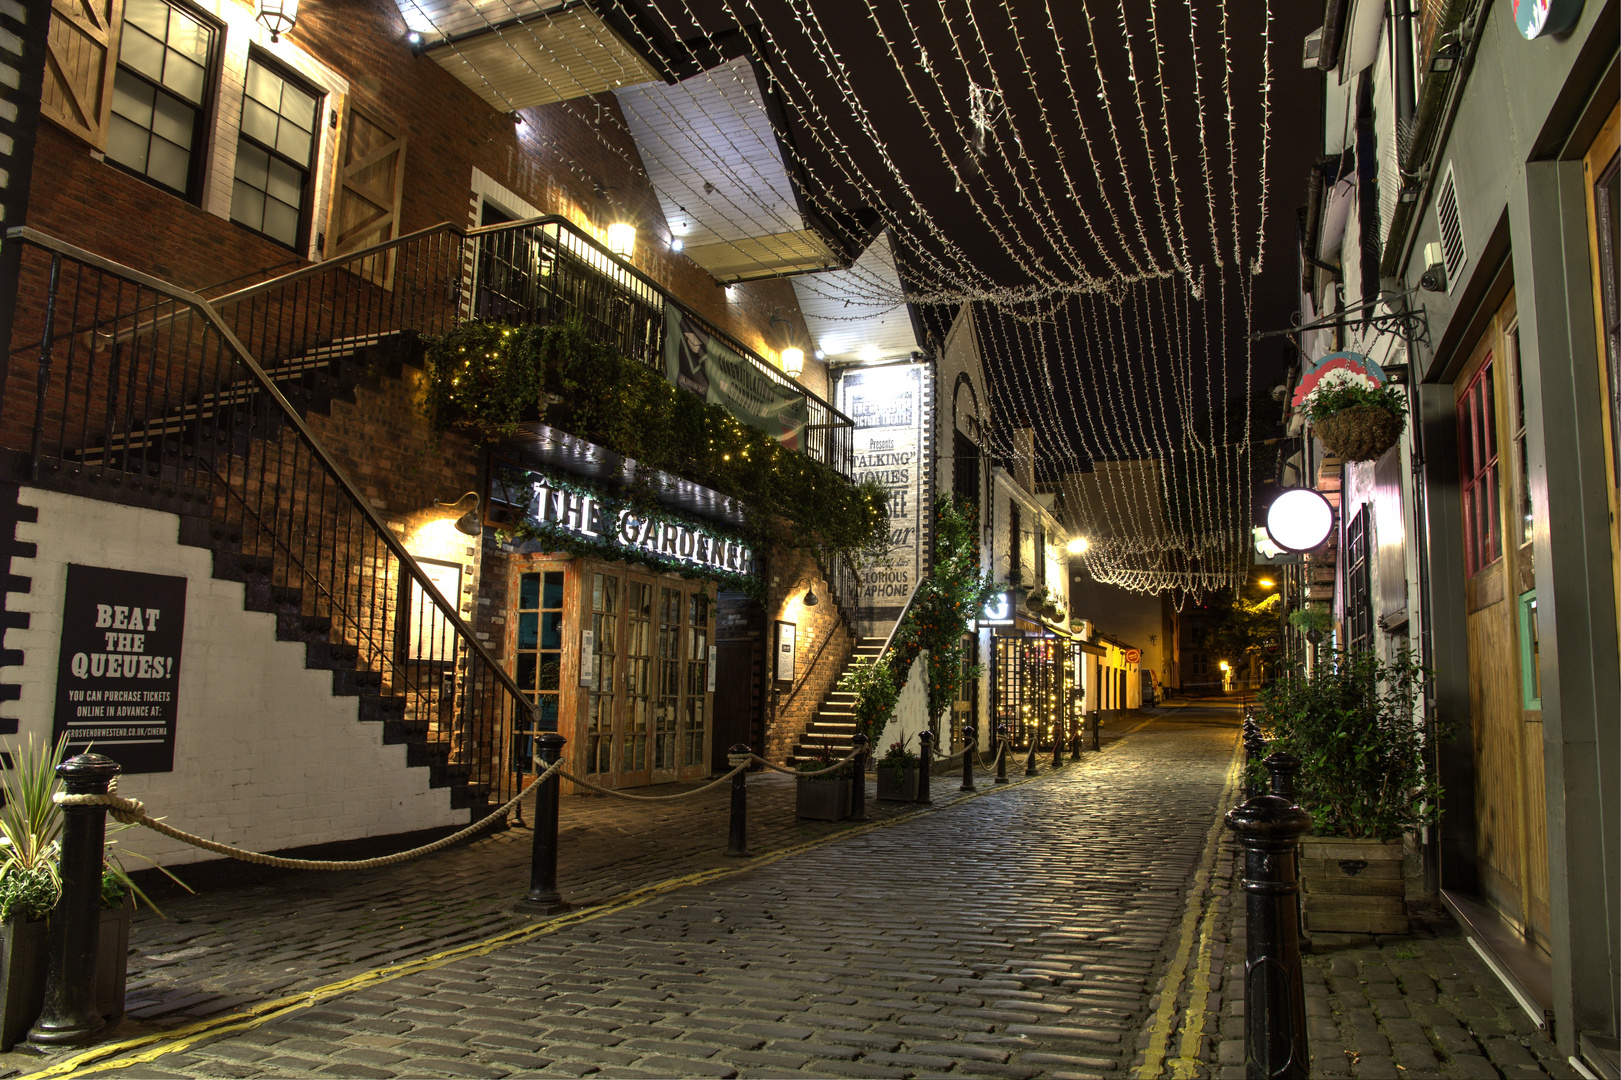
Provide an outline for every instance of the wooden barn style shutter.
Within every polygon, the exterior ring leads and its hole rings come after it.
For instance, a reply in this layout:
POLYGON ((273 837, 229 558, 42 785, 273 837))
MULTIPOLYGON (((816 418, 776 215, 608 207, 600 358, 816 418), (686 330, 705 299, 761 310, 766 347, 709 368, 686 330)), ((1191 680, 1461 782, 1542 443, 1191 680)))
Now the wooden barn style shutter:
POLYGON ((43 117, 52 120, 100 150, 105 149, 123 0, 53 0, 48 34, 46 64, 40 112, 43 117))
MULTIPOLYGON (((393 239, 399 235, 399 220, 404 174, 406 139, 375 116, 351 101, 345 105, 337 173, 328 228, 327 259, 341 258, 344 254, 393 239)), ((392 288, 394 255, 370 258, 356 271, 384 288, 392 288)))

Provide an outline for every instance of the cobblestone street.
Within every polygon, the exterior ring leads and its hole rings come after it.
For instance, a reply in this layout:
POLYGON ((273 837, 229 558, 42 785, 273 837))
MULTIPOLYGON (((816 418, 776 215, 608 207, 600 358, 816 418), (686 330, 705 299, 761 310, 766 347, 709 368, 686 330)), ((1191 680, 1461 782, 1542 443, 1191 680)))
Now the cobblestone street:
MULTIPOLYGON (((932 810, 874 803, 875 824, 843 834, 791 818, 790 785, 754 778, 750 863, 719 856, 725 799, 715 794, 660 805, 565 799, 561 883, 577 910, 552 921, 515 915, 510 906, 525 875, 530 832, 515 829, 411 865, 357 875, 287 875, 170 903, 172 921, 140 920, 132 942, 131 1015, 100 1052, 43 1060, 16 1052, 0 1059, 12 1075, 468 1077, 547 1076, 1242 1076, 1242 982, 1224 984, 1226 962, 1243 963, 1242 895, 1231 838, 1216 825, 1231 796, 1237 711, 1197 707, 1143 712, 1117 727, 1102 753, 1021 783, 962 796, 954 778, 937 777, 932 810)), ((1410 938, 1322 940, 1306 964, 1314 1076, 1573 1076, 1448 920, 1423 916, 1410 938)))

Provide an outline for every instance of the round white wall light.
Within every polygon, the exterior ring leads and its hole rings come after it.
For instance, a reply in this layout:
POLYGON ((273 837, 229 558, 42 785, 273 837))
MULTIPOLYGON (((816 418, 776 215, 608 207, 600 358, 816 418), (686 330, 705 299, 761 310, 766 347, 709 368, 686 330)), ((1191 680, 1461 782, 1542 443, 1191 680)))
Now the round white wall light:
POLYGON ((1335 511, 1325 498, 1315 490, 1304 488, 1294 488, 1284 492, 1275 499, 1268 510, 1266 525, 1267 533, 1276 545, 1290 552, 1306 552, 1315 550, 1327 540, 1333 529, 1335 511))

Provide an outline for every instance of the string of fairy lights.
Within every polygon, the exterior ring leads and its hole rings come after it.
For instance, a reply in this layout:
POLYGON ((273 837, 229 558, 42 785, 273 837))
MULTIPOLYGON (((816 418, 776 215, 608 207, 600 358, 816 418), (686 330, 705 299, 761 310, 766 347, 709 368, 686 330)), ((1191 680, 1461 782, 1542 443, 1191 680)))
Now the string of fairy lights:
MULTIPOLYGON (((875 207, 908 283, 859 261, 832 277, 799 277, 796 288, 850 310, 818 317, 858 322, 908 303, 972 306, 991 392, 993 455, 1017 463, 1016 425, 1038 430, 1043 481, 1064 492, 1071 524, 1092 542, 1083 558, 1094 579, 1132 589, 1202 591, 1240 584, 1248 570, 1252 279, 1262 268, 1271 110, 1271 2, 1261 14, 1260 70, 1238 69, 1230 0, 1112 0, 1079 0, 1084 41, 1061 30, 1051 0, 1016 5, 969 0, 864 0, 858 9, 899 77, 905 100, 882 101, 885 123, 903 108, 937 158, 900 159, 816 4, 804 1, 720 0, 715 8, 750 33, 748 62, 721 63, 673 88, 638 89, 646 74, 617 60, 624 48, 586 8, 567 7, 548 14, 588 40, 596 77, 623 84, 624 111, 595 105, 547 79, 583 56, 553 48, 530 2, 482 0, 455 10, 476 13, 530 74, 632 174, 647 178, 643 158, 678 159, 704 177, 699 226, 722 240, 801 232, 807 223, 756 162, 779 154, 801 181, 798 196, 829 218, 850 220, 875 207), (1261 161, 1240 180, 1235 131, 1240 118, 1234 86, 1252 79, 1260 86, 1261 161), (993 275, 950 225, 959 213, 973 216, 1004 268, 993 275), (915 185, 925 169, 949 175, 964 203, 947 214, 915 185), (1192 51, 1191 77, 1167 89, 1167 42, 1192 51), (1172 137, 1196 129, 1197 169, 1190 170, 1172 137), (1202 200, 1209 244, 1192 237, 1202 200), (1011 57, 991 46, 997 33, 1013 43, 1011 57), (1014 98, 1035 101, 1035 110, 1008 108, 1014 98), (1129 162, 1144 162, 1143 175, 1122 175, 1129 162), (1226 168, 1212 165, 1225 139, 1226 168), (777 145, 760 146, 767 125, 777 145)), ((681 27, 706 25, 688 0, 645 4, 662 40, 653 42, 633 20, 631 46, 653 55, 677 46, 679 64, 703 67, 681 27)), ((524 131, 584 184, 593 172, 538 123, 524 131)), ((443 38, 423 0, 400 0, 411 24, 443 38)), ((469 64, 491 100, 512 102, 476 65, 469 64)))

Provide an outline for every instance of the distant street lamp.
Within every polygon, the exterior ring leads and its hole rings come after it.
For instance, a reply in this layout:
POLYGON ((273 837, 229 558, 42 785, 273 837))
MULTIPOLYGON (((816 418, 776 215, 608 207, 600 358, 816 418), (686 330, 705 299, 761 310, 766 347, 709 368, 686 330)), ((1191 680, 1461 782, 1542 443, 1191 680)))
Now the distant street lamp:
POLYGON ((1257 584, 1263 588, 1270 589, 1275 587, 1275 582, 1270 579, 1263 578, 1258 580, 1257 584))

